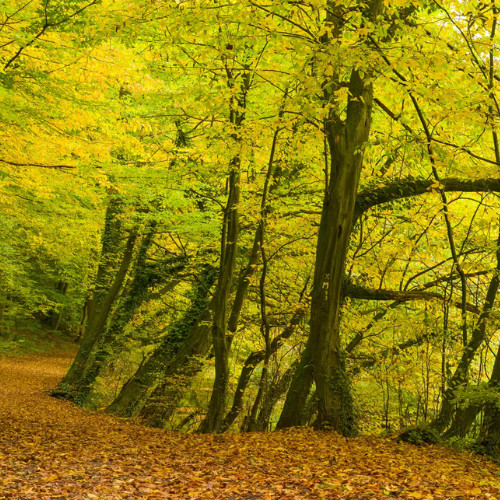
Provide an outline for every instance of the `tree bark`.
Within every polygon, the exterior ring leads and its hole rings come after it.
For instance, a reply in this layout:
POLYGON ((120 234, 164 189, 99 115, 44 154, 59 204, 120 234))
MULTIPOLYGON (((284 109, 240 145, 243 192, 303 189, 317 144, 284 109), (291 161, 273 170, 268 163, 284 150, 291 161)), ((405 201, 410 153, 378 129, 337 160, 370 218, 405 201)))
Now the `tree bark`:
POLYGON ((239 214, 237 206, 239 202, 240 192, 240 159, 236 158, 233 162, 232 169, 230 173, 228 201, 225 209, 223 234, 221 248, 221 261, 218 281, 214 298, 213 321, 211 330, 213 346, 215 357, 215 379, 207 413, 198 431, 206 433, 219 431, 224 416, 229 370, 228 360, 229 354, 229 347, 226 337, 226 319, 227 305, 233 280, 233 275, 236 262, 237 243, 239 232, 239 214))
POLYGON ((281 429, 303 425, 306 423, 306 404, 313 382, 313 369, 309 343, 306 344, 305 348, 301 354, 299 363, 294 373, 276 428, 281 429))

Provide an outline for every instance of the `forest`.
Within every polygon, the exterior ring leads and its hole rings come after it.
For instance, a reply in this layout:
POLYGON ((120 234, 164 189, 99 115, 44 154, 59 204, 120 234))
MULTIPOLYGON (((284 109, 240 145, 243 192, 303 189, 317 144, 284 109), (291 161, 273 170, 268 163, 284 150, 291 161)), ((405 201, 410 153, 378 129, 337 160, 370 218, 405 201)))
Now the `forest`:
POLYGON ((53 397, 99 413, 132 419, 155 428, 197 434, 280 430, 305 426, 347 437, 387 435, 415 443, 442 443, 494 456, 500 454, 500 129, 499 6, 495 0, 125 0, 11 0, 0 3, 0 352, 4 355, 30 345, 33 336, 45 334, 74 346, 72 363, 50 389, 53 397))

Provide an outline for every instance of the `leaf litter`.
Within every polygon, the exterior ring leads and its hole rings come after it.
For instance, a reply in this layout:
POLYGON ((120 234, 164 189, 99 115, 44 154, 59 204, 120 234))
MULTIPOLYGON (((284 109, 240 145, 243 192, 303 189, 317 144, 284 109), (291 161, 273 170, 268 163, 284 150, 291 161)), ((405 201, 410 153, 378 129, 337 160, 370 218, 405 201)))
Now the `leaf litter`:
POLYGON ((54 353, 22 357, 0 357, 0 499, 85 499, 215 499, 377 499, 381 498, 416 499, 500 499, 500 467, 479 456, 438 446, 418 447, 375 437, 345 438, 330 432, 318 432, 311 429, 292 429, 281 432, 207 435, 174 433, 143 426, 133 420, 127 420, 79 408, 71 403, 50 397, 49 392, 64 374, 71 360, 71 353, 54 353))

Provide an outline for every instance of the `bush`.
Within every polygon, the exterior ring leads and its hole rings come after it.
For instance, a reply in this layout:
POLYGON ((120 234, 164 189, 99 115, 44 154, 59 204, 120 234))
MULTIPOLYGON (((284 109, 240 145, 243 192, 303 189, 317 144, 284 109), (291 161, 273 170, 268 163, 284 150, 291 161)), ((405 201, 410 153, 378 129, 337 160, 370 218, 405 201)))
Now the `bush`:
POLYGON ((442 440, 441 436, 436 430, 429 427, 415 427, 406 430, 397 436, 396 441, 399 442, 404 442, 419 446, 425 444, 440 444, 442 440))

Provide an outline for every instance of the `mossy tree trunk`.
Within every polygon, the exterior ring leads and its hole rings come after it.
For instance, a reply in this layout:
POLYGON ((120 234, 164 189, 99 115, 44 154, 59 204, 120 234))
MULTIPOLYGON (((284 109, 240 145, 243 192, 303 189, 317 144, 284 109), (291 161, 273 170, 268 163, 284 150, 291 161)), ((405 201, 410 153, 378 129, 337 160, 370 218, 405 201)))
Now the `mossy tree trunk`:
POLYGON ((120 301, 112 317, 109 325, 101 336, 94 351, 87 362, 87 367, 80 380, 78 390, 84 403, 90 395, 93 386, 102 369, 115 354, 116 349, 123 343, 122 335, 126 327, 132 319, 135 312, 141 305, 147 297, 148 289, 158 281, 159 274, 147 262, 147 254, 152 244, 156 229, 156 224, 152 223, 149 230, 142 240, 137 255, 133 268, 133 276, 131 284, 127 287, 125 295, 120 301))
POLYGON ((57 388, 53 391, 53 395, 78 401, 79 395, 73 391, 77 389, 87 367, 88 361, 104 330, 113 305, 123 285, 133 258, 135 245, 137 238, 137 228, 130 230, 123 245, 124 232, 121 219, 122 209, 120 200, 113 198, 108 206, 102 241, 102 250, 96 280, 96 286, 93 296, 88 305, 88 317, 84 332, 81 339, 78 352, 69 370, 57 388))
POLYGON ((116 398, 107 408, 107 412, 127 417, 138 415, 143 409, 153 391, 164 381, 181 374, 193 359, 205 357, 210 347, 210 313, 212 304, 207 305, 210 295, 210 288, 214 281, 214 272, 212 267, 208 266, 201 279, 194 288, 192 302, 187 312, 171 326, 170 330, 159 346, 151 356, 125 384, 116 398))

